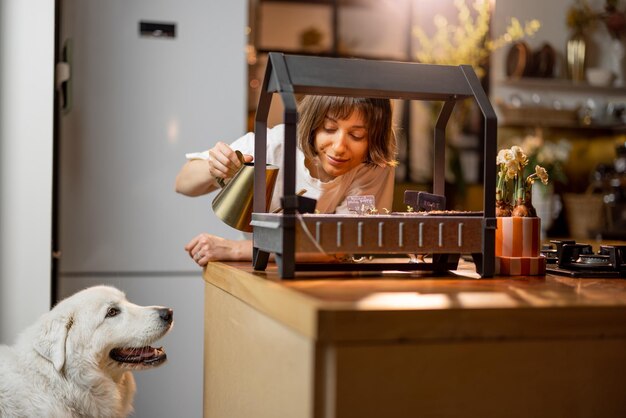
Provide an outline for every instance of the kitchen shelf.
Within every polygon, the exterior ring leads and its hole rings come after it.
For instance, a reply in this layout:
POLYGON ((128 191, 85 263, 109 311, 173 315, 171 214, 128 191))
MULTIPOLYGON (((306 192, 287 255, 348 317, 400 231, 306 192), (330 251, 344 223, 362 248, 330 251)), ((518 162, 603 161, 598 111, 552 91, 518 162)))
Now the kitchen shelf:
POLYGON ((549 106, 527 102, 519 106, 515 106, 500 99, 496 99, 499 118, 499 127, 544 127, 548 128, 580 130, 591 135, 610 135, 626 132, 626 125, 617 118, 602 120, 593 120, 589 123, 584 123, 580 115, 585 104, 589 99, 610 102, 626 105, 626 87, 604 86, 594 86, 584 82, 575 82, 565 79, 529 78, 510 78, 494 82, 501 89, 505 88, 520 95, 532 96, 545 94, 553 100, 557 97, 559 102, 570 101, 578 106, 574 108, 553 108, 549 106))
POLYGON ((626 124, 603 125, 599 124, 584 125, 579 123, 555 122, 544 120, 518 119, 501 119, 499 121, 498 126, 502 128, 518 128, 539 127, 555 129, 577 130, 592 135, 607 135, 622 134, 626 133, 626 124))
POLYGON ((504 127, 526 127, 531 126, 564 129, 578 129, 585 130, 590 133, 599 134, 610 134, 622 132, 626 132, 626 124, 620 123, 598 123, 584 124, 579 120, 579 109, 556 109, 534 106, 520 107, 516 107, 501 103, 497 103, 497 108, 499 111, 499 126, 504 127))
POLYGON ((565 91, 571 93, 581 93, 604 94, 612 96, 626 96, 626 87, 606 86, 593 86, 586 82, 574 82, 570 80, 562 79, 534 78, 521 78, 517 79, 509 78, 495 83, 502 87, 516 88, 530 90, 542 90, 565 91))

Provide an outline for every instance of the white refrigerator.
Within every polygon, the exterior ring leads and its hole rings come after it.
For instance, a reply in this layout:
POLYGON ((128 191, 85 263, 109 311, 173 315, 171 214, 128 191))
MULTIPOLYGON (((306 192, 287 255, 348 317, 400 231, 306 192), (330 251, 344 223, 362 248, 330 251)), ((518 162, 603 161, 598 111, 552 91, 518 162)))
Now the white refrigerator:
POLYGON ((241 234, 220 222, 211 211, 211 196, 191 198, 174 193, 174 180, 187 152, 207 149, 219 140, 231 140, 245 133, 247 104, 245 43, 248 7, 246 0, 60 0, 57 24, 59 49, 62 63, 57 65, 60 102, 56 143, 58 149, 56 182, 58 258, 56 281, 57 296, 61 298, 92 284, 111 284, 126 292, 130 300, 138 304, 170 306, 174 309, 175 328, 162 340, 169 362, 157 369, 135 373, 138 388, 135 400, 136 417, 202 417, 203 369, 203 285, 200 268, 192 262, 183 249, 185 243, 201 231, 236 238, 241 234))

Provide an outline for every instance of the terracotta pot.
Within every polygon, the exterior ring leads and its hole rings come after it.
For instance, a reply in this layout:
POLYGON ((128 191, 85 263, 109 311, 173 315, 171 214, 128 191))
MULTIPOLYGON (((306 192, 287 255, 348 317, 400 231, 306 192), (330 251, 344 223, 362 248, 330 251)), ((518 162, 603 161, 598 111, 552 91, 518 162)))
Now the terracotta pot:
POLYGON ((496 244, 496 274, 505 275, 518 275, 522 276, 537 275, 545 275, 546 263, 546 259, 540 253, 540 236, 541 220, 537 217, 497 217, 496 244))
POLYGON ((535 257, 540 255, 540 231, 541 219, 537 217, 497 217, 496 244, 496 256, 521 257, 535 257))

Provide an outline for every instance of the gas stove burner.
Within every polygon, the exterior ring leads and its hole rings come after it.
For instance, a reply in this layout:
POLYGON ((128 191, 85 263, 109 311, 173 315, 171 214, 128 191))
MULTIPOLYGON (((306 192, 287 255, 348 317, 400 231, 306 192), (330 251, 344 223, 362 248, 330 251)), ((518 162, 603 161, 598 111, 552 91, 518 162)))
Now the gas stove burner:
POLYGON ((547 264, 556 264, 558 261, 557 251, 555 248, 545 247, 540 250, 540 252, 546 259, 547 264))
POLYGON ((582 277, 597 278, 601 277, 612 278, 626 278, 626 246, 609 246, 605 245, 601 246, 598 252, 594 253, 591 245, 579 243, 571 240, 565 241, 551 241, 552 245, 548 248, 541 249, 541 253, 548 258, 548 264, 547 271, 554 274, 565 275, 573 277, 582 277))
POLYGON ((581 268, 601 268, 599 269, 606 268, 608 265, 610 268, 610 259, 608 255, 601 255, 597 254, 591 255, 583 254, 578 257, 574 262, 574 263, 581 268))
POLYGON ((572 251, 571 257, 579 258, 580 255, 592 255, 593 251, 591 245, 583 244, 578 244, 573 240, 551 240, 549 245, 543 247, 540 251, 541 254, 546 257, 547 264, 557 264, 562 259, 563 247, 566 246, 572 247, 566 251, 572 251))

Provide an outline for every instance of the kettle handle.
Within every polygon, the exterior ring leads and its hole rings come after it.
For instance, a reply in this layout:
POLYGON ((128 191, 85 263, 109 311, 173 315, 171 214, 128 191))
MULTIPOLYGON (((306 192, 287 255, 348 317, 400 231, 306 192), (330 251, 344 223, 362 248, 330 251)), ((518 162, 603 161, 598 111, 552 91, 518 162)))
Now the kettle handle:
MULTIPOLYGON (((225 179, 221 177, 217 177, 216 180, 217 184, 221 187, 219 188, 224 188, 226 184, 225 181, 225 179)), ((243 155, 241 151, 237 150, 235 150, 235 152, 237 156, 243 167, 244 162, 245 163, 243 155)))

